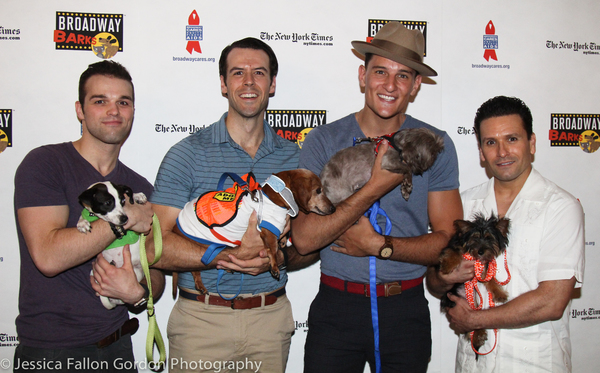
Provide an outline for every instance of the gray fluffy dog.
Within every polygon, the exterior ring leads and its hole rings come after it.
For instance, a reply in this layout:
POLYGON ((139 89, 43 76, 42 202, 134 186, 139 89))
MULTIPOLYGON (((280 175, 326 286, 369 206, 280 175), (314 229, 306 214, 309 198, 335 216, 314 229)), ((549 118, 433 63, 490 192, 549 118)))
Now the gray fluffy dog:
MULTIPOLYGON (((388 139, 390 145, 382 161, 382 168, 392 172, 404 174, 404 178, 401 184, 402 197, 407 201, 412 191, 412 174, 420 175, 433 165, 438 155, 444 148, 444 143, 442 138, 425 128, 399 130, 388 139)), ((365 185, 371 176, 371 172, 376 156, 377 139, 366 139, 368 142, 341 150, 334 155, 325 166, 320 175, 325 194, 335 206, 347 198, 365 185)))

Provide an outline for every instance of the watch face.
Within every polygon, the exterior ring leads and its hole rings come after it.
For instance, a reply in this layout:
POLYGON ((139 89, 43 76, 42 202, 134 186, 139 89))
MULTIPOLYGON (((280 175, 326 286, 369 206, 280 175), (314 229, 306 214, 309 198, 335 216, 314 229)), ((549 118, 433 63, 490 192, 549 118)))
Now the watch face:
POLYGON ((381 249, 380 256, 383 258, 388 258, 392 255, 393 251, 392 248, 388 247, 385 247, 381 249))

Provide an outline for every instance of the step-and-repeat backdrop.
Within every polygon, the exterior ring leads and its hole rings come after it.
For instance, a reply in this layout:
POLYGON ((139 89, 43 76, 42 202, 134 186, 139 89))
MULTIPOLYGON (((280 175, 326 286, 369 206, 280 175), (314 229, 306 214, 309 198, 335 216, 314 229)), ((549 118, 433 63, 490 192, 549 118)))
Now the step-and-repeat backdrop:
MULTIPOLYGON (((222 49, 231 42, 252 35, 272 46, 280 62, 276 94, 270 101, 267 119, 278 134, 301 145, 306 131, 361 109, 364 99, 358 84, 358 67, 362 62, 352 50, 351 40, 369 40, 386 21, 395 20, 422 31, 426 38, 426 63, 438 71, 439 76, 425 80, 407 113, 449 132, 459 152, 461 191, 487 180, 480 163, 472 127, 475 110, 487 99, 500 94, 520 97, 531 107, 538 141, 534 167, 580 199, 586 214, 586 274, 584 286, 572 303, 571 327, 574 372, 595 372, 600 362, 597 345, 600 328, 600 278, 595 271, 600 261, 596 246, 600 216, 597 200, 599 149, 600 93, 600 29, 598 23, 600 4, 596 0, 539 2, 510 0, 498 2, 457 0, 401 1, 259 1, 106 1, 101 2, 4 0, 0 4, 0 282, 0 369, 9 369, 17 339, 14 321, 18 313, 19 259, 13 208, 14 172, 28 151, 43 144, 77 140, 81 130, 75 114, 78 78, 87 65, 108 58, 124 64, 132 74, 136 89, 136 117, 132 133, 121 151, 121 160, 152 182, 165 152, 177 141, 217 120, 227 108, 227 101, 221 96, 217 62, 222 49)), ((287 372, 302 372, 308 308, 318 288, 319 267, 315 265, 290 276, 287 290, 293 306, 296 329, 292 342, 287 372)), ((429 296, 432 319, 433 352, 429 372, 453 372, 456 340, 439 308, 439 301, 429 296)), ((159 325, 165 339, 167 318, 174 303, 168 291, 156 306, 159 325)), ((134 337, 136 359, 143 364, 147 323, 144 319, 140 330, 134 337)))

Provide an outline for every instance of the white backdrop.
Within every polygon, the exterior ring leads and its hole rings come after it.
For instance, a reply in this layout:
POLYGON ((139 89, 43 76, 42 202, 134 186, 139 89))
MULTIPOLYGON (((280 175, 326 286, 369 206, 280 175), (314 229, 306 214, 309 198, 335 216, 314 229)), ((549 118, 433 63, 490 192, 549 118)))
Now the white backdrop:
MULTIPOLYGON (((108 0, 92 3, 68 0, 46 2, 27 0, 1 0, 0 13, 0 145, 8 146, 0 155, 0 296, 0 359, 12 359, 16 336, 14 321, 17 314, 19 259, 13 209, 14 173, 21 160, 32 149, 44 144, 76 140, 81 133, 74 109, 79 75, 88 65, 100 59, 86 47, 85 35, 98 29, 101 17, 112 20, 112 31, 121 49, 112 58, 130 69, 136 88, 136 117, 133 131, 121 153, 121 160, 153 182, 161 160, 169 147, 193 130, 216 121, 228 106, 220 94, 217 60, 223 47, 247 35, 263 39, 274 49, 280 62, 276 96, 270 100, 269 110, 292 110, 325 113, 328 123, 362 107, 363 99, 356 77, 361 60, 352 53, 351 40, 366 40, 372 20, 412 21, 426 26, 427 48, 425 62, 440 74, 423 85, 407 113, 449 132, 458 149, 461 190, 485 181, 471 128, 476 109, 488 98, 501 94, 521 97, 531 108, 538 140, 535 168, 580 199, 586 213, 586 247, 587 269, 584 287, 571 306, 576 312, 571 320, 574 372, 596 372, 600 357, 595 346, 600 325, 600 280, 593 269, 600 261, 594 245, 598 239, 599 207, 593 194, 600 179, 593 167, 598 164, 598 153, 584 152, 577 141, 568 141, 567 133, 582 134, 586 128, 570 126, 571 121, 588 124, 592 137, 598 134, 600 86, 600 30, 596 24, 600 13, 600 3, 594 0, 568 1, 414 1, 386 0, 333 2, 309 0, 299 2, 264 0, 249 2, 234 0, 223 2, 181 0, 176 2, 131 0, 127 2, 108 0), (194 9, 202 27, 201 53, 187 51, 186 26, 194 9), (483 37, 491 20, 495 28, 497 61, 484 59, 483 37), (74 34, 73 42, 57 44, 54 40, 55 30, 74 34), (62 12, 75 13, 73 26, 56 22, 62 12), (553 113, 569 119, 563 127, 551 127, 553 113), (550 130, 555 130, 556 141, 550 142, 550 130), (83 35, 79 44, 76 35, 83 35)), ((293 338, 287 372, 301 372, 308 308, 317 290, 319 269, 317 265, 290 275, 287 292, 292 302, 297 329, 293 338)), ((429 372, 453 372, 456 336, 448 329, 446 319, 439 314, 439 301, 429 296, 432 316, 433 353, 429 372)), ((173 304, 168 291, 157 305, 157 316, 164 338, 168 316, 173 304)), ((136 358, 143 362, 147 326, 144 322, 134 338, 136 358)), ((292 128, 275 128, 284 132, 292 128)))

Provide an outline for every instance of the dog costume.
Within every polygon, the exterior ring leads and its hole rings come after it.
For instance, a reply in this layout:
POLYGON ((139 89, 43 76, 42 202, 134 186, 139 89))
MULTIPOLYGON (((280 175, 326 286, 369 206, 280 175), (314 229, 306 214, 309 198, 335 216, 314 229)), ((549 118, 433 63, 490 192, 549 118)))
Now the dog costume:
POLYGON ((258 214, 258 229, 266 228, 278 237, 285 226, 287 213, 295 217, 298 210, 290 191, 280 179, 273 175, 268 178, 263 185, 268 184, 281 194, 289 194, 286 200, 292 207, 291 211, 276 205, 262 193, 260 185, 256 181, 253 174, 249 173, 240 178, 236 175, 225 173, 221 178, 217 191, 208 192, 187 203, 180 213, 177 222, 180 231, 189 238, 201 243, 220 244, 231 247, 240 245, 242 237, 246 231, 251 213, 256 210, 258 214), (228 176, 234 178, 235 183, 232 187, 222 191, 224 181, 228 176), (257 191, 254 198, 252 191, 257 191))

